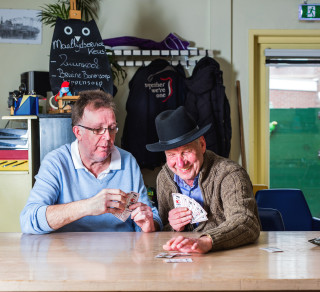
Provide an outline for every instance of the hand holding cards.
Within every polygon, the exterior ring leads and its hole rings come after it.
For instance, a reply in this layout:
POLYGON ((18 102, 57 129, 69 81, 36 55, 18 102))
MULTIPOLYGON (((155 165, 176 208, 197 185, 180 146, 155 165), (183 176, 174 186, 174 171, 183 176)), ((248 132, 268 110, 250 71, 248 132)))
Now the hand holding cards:
POLYGON ((115 216, 119 219, 124 222, 127 220, 131 213, 131 210, 129 210, 129 207, 134 204, 138 202, 139 197, 139 193, 131 192, 129 193, 128 193, 125 210, 121 213, 115 213, 114 216, 115 216))
POLYGON ((207 216, 207 212, 203 209, 201 205, 193 199, 185 195, 178 193, 173 193, 172 196, 173 196, 174 204, 175 208, 183 207, 187 207, 191 212, 192 210, 192 219, 191 224, 202 222, 208 220, 207 216))

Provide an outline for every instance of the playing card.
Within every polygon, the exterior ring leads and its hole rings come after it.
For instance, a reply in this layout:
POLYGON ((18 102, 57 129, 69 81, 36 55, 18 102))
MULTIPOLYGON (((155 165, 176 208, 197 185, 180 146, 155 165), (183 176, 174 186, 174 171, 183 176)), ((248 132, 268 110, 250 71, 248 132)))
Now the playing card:
POLYGON ((203 208, 197 201, 193 200, 194 208, 199 209, 199 212, 202 214, 207 215, 207 213, 203 208))
POLYGON ((175 253, 171 253, 171 254, 166 252, 162 252, 164 253, 161 253, 155 256, 157 258, 172 258, 176 255, 175 253))
POLYGON ((139 193, 131 192, 130 192, 128 196, 126 208, 130 208, 129 207, 137 202, 139 197, 139 193))
POLYGON ((172 258, 178 256, 190 256, 191 254, 192 253, 182 252, 173 252, 175 253, 162 252, 155 256, 157 258, 172 258))
POLYGON ((208 218, 206 217, 202 217, 200 218, 192 219, 191 224, 192 224, 203 222, 208 220, 208 218))
POLYGON ((201 212, 201 208, 197 206, 196 207, 193 203, 192 216, 193 214, 193 219, 195 219, 201 216, 203 212, 201 212))
POLYGON ((192 219, 191 224, 202 222, 208 220, 207 216, 207 213, 198 202, 191 198, 185 195, 178 193, 172 193, 173 197, 174 203, 175 208, 182 207, 187 207, 191 212, 192 210, 192 219))
POLYGON ((284 251, 279 248, 275 247, 268 247, 266 248, 259 248, 266 251, 270 253, 278 252, 282 252, 284 251))
POLYGON ((165 259, 164 261, 167 263, 187 263, 192 262, 194 261, 190 258, 181 258, 177 259, 171 258, 173 259, 165 259))
POLYGON ((126 210, 121 213, 118 213, 114 214, 117 218, 124 222, 127 220, 131 213, 130 211, 126 210))
POLYGON ((316 238, 315 238, 308 240, 308 241, 312 243, 320 246, 320 237, 316 238))
POLYGON ((129 192, 127 197, 125 210, 121 213, 117 213, 113 215, 117 217, 117 218, 124 222, 127 220, 131 213, 131 210, 129 210, 129 207, 137 202, 139 198, 139 193, 131 192, 129 192))
POLYGON ((190 210, 192 211, 192 216, 194 216, 194 208, 193 208, 194 206, 192 200, 193 202, 193 199, 189 197, 184 198, 186 199, 186 205, 187 203, 186 207, 190 210))
POLYGON ((182 207, 183 207, 182 197, 181 199, 182 194, 176 193, 171 194, 173 195, 174 204, 175 208, 182 207))
POLYGON ((193 210, 194 221, 198 223, 198 222, 202 222, 208 220, 207 215, 206 217, 207 213, 207 212, 203 209, 201 205, 195 201, 194 202, 194 212, 193 210))
POLYGON ((173 254, 175 255, 173 256, 190 256, 193 254, 186 252, 177 252, 173 254))

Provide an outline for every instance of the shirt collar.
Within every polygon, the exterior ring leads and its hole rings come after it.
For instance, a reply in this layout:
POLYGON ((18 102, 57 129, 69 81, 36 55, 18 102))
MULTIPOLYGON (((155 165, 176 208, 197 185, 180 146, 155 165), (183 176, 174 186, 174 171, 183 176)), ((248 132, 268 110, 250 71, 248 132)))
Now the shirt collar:
POLYGON ((185 181, 178 176, 179 175, 174 174, 174 180, 177 184, 179 187, 183 187, 189 189, 196 188, 198 185, 199 174, 196 176, 193 182, 193 186, 189 186, 185 181))
MULTIPOLYGON (((121 156, 119 151, 114 145, 110 153, 111 157, 111 161, 109 167, 101 173, 99 174, 99 178, 101 174, 108 173, 112 170, 117 170, 121 169, 121 156)), ((75 169, 84 169, 87 171, 89 170, 84 166, 80 157, 79 149, 78 146, 78 142, 80 142, 76 139, 75 141, 71 143, 71 154, 75 169)))

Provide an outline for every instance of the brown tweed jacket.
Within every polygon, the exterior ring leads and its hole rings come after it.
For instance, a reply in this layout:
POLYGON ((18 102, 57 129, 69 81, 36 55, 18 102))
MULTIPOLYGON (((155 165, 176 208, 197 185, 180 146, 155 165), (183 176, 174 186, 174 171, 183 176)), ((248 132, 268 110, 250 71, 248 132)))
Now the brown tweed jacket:
MULTIPOLYGON (((199 184, 204 200, 204 208, 207 213, 208 221, 202 222, 194 229, 192 224, 187 225, 184 231, 193 231, 200 232, 200 236, 205 235, 210 235, 213 240, 213 246, 212 250, 219 250, 232 248, 253 242, 259 237, 260 231, 260 223, 257 210, 257 206, 254 198, 251 181, 246 171, 238 164, 228 159, 219 156, 211 151, 207 150, 204 155, 204 162, 199 175, 199 184)), ((172 193, 178 192, 178 188, 173 179, 174 175, 165 163, 157 178, 157 196, 159 207, 159 213, 163 223, 165 231, 173 231, 168 221, 168 214, 170 210, 174 208, 172 193)))

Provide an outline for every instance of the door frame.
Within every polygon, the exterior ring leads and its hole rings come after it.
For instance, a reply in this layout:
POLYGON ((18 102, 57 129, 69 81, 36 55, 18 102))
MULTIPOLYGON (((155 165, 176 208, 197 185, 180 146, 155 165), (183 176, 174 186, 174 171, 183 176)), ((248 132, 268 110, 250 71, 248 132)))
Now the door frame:
POLYGON ((253 184, 262 184, 269 185, 269 95, 268 90, 269 86, 268 75, 268 70, 265 64, 265 60, 264 49, 320 49, 320 30, 249 30, 249 115, 250 119, 249 130, 249 167, 248 171, 253 184))

